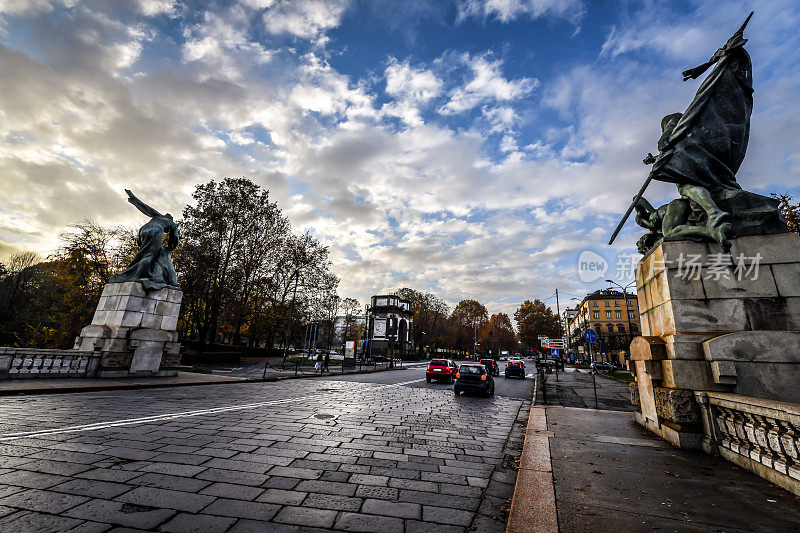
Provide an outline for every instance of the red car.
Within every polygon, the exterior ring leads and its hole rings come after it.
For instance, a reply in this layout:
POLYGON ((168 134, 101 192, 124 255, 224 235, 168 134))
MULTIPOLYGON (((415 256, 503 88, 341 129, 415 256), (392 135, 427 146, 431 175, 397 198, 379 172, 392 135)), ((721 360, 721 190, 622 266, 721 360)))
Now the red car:
POLYGON ((438 381, 446 380, 449 384, 453 382, 458 369, 457 365, 451 360, 439 359, 437 360, 431 360, 426 371, 426 380, 429 384, 434 379, 438 381))

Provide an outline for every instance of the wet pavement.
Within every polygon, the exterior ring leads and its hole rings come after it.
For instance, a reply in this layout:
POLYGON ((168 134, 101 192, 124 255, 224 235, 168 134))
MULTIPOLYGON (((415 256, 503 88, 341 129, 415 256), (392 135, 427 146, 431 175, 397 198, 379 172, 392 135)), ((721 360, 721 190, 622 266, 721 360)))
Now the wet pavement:
POLYGON ((631 413, 606 410, 546 407, 546 428, 550 434, 549 443, 559 529, 564 532, 589 533, 601 531, 650 532, 704 532, 713 533, 746 531, 777 532, 800 531, 800 507, 792 494, 721 458, 694 451, 680 450, 657 438, 636 423, 631 413))
POLYGON ((526 421, 530 402, 522 399, 531 379, 506 384, 498 377, 497 394, 493 398, 454 397, 451 386, 424 383, 424 367, 366 375, 256 383, 0 398, 0 531, 108 531, 116 528, 173 531, 297 531, 315 528, 355 531, 504 531, 505 513, 517 474, 511 465, 522 444, 521 422, 526 421))
MULTIPOLYGON (((565 372, 547 374, 547 391, 546 404, 567 407, 588 408, 595 408, 595 389, 597 393, 597 408, 603 410, 634 411, 636 407, 632 405, 628 384, 600 375, 593 377, 591 373, 577 371, 573 368, 567 367, 565 372)), ((537 395, 537 404, 545 404, 544 397, 540 388, 537 395)))

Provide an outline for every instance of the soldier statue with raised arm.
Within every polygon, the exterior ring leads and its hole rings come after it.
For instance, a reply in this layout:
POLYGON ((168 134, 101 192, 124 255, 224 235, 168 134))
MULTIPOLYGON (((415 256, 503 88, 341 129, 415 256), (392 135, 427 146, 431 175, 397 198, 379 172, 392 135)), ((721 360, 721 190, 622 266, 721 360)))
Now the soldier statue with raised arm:
POLYGON ((137 281, 141 282, 146 291, 164 288, 177 288, 177 276, 171 260, 171 251, 177 247, 179 239, 177 226, 169 213, 163 215, 137 198, 131 191, 126 189, 128 200, 133 205, 141 212, 152 219, 139 229, 137 242, 140 249, 127 268, 111 277, 110 282, 115 283, 137 281), (165 233, 168 237, 166 247, 163 242, 165 233))
POLYGON ((683 72, 684 80, 695 79, 713 65, 713 70, 699 87, 693 100, 684 112, 666 115, 661 122, 662 134, 658 142, 659 155, 648 154, 643 163, 653 166, 647 179, 612 236, 610 243, 614 240, 628 216, 635 208, 637 224, 650 230, 638 243, 639 252, 645 254, 662 240, 688 240, 717 242, 726 253, 731 247, 730 239, 742 236, 786 232, 786 226, 779 213, 776 200, 743 190, 737 181, 736 174, 743 161, 748 144, 753 106, 752 64, 744 45, 748 40, 742 36, 752 12, 735 34, 704 64, 683 72), (652 179, 676 184, 681 197, 655 210, 643 197, 644 191, 652 179))

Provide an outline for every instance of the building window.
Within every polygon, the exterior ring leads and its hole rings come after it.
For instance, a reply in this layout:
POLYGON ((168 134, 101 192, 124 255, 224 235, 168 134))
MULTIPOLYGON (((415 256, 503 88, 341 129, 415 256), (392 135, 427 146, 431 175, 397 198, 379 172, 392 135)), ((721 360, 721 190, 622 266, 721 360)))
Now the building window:
POLYGON ((635 312, 633 311, 629 311, 628 316, 629 314, 629 319, 635 319, 635 312))
POLYGON ((606 311, 606 313, 605 311, 606 319, 611 319, 611 313, 610 311, 606 311))
POLYGON ((634 305, 633 300, 628 300, 627 303, 627 305, 632 307, 634 305))
POLYGON ((593 301, 593 307, 598 307, 599 304, 598 301, 593 301))
POLYGON ((595 319, 599 319, 599 313, 600 312, 596 311, 594 312, 593 313, 593 318, 595 319))
POLYGON ((611 302, 607 300, 604 302, 606 307, 610 307, 611 303, 611 302))
POLYGON ((619 326, 618 324, 618 331, 623 334, 626 332, 625 327, 625 326, 620 324, 619 326))
POLYGON ((617 300, 614 301, 614 305, 615 307, 619 306, 619 301, 617 300))
POLYGON ((615 311, 616 319, 621 319, 621 312, 619 311, 615 311))

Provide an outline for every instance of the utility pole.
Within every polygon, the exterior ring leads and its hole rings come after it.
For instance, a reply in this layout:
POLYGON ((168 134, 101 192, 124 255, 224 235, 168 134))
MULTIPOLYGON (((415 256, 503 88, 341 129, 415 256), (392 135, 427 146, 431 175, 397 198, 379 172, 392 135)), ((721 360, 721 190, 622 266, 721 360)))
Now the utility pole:
MULTIPOLYGON (((284 342, 284 352, 282 364, 282 368, 284 368, 288 357, 288 351, 290 331, 295 305, 296 296, 299 279, 299 268, 295 274, 295 282, 288 320, 284 342)), ((265 378, 266 376, 267 365, 265 364, 263 377, 265 378)))

